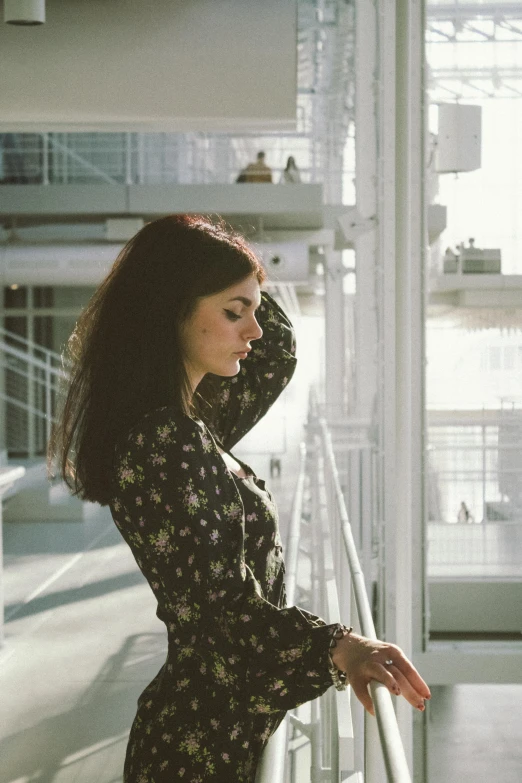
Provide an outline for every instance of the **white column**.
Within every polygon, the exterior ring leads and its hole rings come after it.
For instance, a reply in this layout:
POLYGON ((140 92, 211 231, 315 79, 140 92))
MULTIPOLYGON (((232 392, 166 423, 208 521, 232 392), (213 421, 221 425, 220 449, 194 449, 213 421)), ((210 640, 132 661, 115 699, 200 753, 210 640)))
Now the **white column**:
MULTIPOLYGON (((398 642, 408 656, 412 656, 412 614, 411 610, 412 588, 412 491, 413 423, 414 391, 412 383, 412 350, 414 346, 412 315, 413 300, 419 292, 412 290, 412 245, 410 213, 412 208, 411 177, 412 160, 411 155, 412 134, 411 113, 412 96, 411 89, 410 36, 414 34, 411 23, 410 0, 397 0, 396 49, 396 311, 395 319, 396 333, 396 380, 395 401, 396 411, 395 468, 396 490, 399 500, 394 521, 395 533, 395 574, 396 598, 394 634, 398 642)), ((411 707, 398 701, 397 715, 407 757, 412 765, 412 724, 411 707)))
POLYGON ((325 249, 325 391, 326 415, 328 420, 333 420, 343 415, 344 406, 345 342, 344 315, 344 294, 343 289, 344 269, 342 263, 341 253, 330 249, 325 249))
MULTIPOLYGON (((411 413, 413 426, 411 432, 411 571, 412 575, 411 594, 411 628, 412 658, 425 651, 428 637, 427 610, 428 591, 426 566, 427 536, 426 460, 427 428, 425 382, 426 347, 425 340, 429 246, 427 219, 427 204, 428 172, 427 167, 429 139, 427 98, 426 93, 425 16, 426 0, 409 0, 410 22, 410 61, 409 65, 410 83, 410 102, 409 113, 411 125, 410 152, 411 169, 410 184, 410 260, 411 306, 409 330, 411 341, 410 350, 411 374, 411 413)), ((427 714, 413 712, 412 751, 414 783, 424 783, 427 779, 427 714)))
MULTIPOLYGON (((358 215, 365 219, 375 217, 377 209, 377 137, 376 118, 377 14, 374 0, 357 0, 355 18, 356 30, 355 41, 355 119, 356 183, 356 206, 358 215)), ((355 299, 355 361, 356 365, 355 382, 355 405, 348 399, 349 408, 359 418, 374 418, 375 400, 378 388, 378 334, 376 312, 377 305, 376 282, 377 267, 376 262, 376 249, 377 231, 374 229, 359 236, 355 241, 357 295, 355 299)))
POLYGON ((395 455, 396 451, 396 396, 395 392, 396 364, 396 342, 395 215, 395 140, 396 136, 395 73, 395 3, 379 0, 379 25, 377 46, 379 50, 378 133, 379 156, 378 177, 378 251, 379 273, 377 280, 379 309, 379 363, 380 367, 379 414, 379 488, 382 494, 382 517, 384 524, 383 542, 384 546, 384 595, 381 589, 382 603, 379 621, 378 634, 383 634, 391 641, 397 641, 395 631, 396 600, 395 527, 397 498, 396 493, 395 455))
MULTIPOLYGON (((384 498, 386 595, 385 602, 385 630, 387 639, 398 643, 410 658, 423 647, 422 611, 424 595, 423 537, 424 511, 424 272, 425 258, 424 175, 424 98, 423 93, 424 33, 422 0, 396 0, 395 4, 381 0, 380 143, 380 256, 382 264, 382 342, 383 354, 382 425, 383 429, 382 454, 384 498)), ((399 724, 409 764, 413 767, 413 711, 404 700, 399 700, 397 710, 399 724)), ((423 780, 423 770, 418 768, 421 754, 416 754, 415 780, 423 780)))

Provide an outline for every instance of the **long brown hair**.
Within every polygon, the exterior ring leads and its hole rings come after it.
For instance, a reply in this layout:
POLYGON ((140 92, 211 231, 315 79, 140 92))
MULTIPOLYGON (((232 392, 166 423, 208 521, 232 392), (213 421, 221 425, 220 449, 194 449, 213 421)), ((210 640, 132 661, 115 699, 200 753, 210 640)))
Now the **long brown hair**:
POLYGON ((116 443, 144 413, 165 405, 174 405, 187 414, 198 413, 197 404, 205 404, 204 381, 193 399, 183 360, 179 335, 180 326, 193 311, 198 299, 219 292, 253 274, 261 284, 266 276, 263 268, 243 237, 227 228, 223 221, 215 222, 201 216, 171 215, 147 224, 124 247, 107 276, 84 309, 67 344, 64 361, 68 369, 68 379, 48 449, 49 470, 56 468, 73 493, 84 499, 106 505, 111 497, 111 477, 116 443))

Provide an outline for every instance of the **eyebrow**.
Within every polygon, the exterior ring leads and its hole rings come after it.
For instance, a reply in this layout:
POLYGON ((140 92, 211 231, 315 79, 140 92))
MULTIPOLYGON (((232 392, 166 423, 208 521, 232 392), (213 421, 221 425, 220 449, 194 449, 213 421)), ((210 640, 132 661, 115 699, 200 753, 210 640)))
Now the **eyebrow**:
POLYGON ((239 301, 246 306, 249 307, 252 305, 252 301, 249 298, 241 296, 237 296, 227 301, 239 301))

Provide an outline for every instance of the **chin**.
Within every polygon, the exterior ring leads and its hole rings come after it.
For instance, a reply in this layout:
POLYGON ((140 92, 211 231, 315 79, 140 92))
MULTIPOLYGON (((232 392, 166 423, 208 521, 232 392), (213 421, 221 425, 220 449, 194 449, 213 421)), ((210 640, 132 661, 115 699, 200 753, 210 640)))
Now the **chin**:
POLYGON ((239 360, 232 362, 234 363, 229 363, 225 366, 221 367, 219 371, 217 369, 214 374, 224 377, 232 377, 238 374, 241 368, 240 364, 239 360))

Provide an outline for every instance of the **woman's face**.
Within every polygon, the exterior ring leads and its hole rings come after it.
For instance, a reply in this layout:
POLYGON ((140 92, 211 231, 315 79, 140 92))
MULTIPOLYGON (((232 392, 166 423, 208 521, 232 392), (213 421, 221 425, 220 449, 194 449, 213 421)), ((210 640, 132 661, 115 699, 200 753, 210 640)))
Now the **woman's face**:
POLYGON ((199 299, 193 312, 181 328, 181 338, 186 366, 193 390, 199 383, 205 374, 209 373, 227 377, 236 375, 240 369, 240 360, 245 358, 251 347, 251 342, 262 337, 262 331, 255 317, 255 312, 261 301, 260 286, 253 275, 219 293, 199 299))

